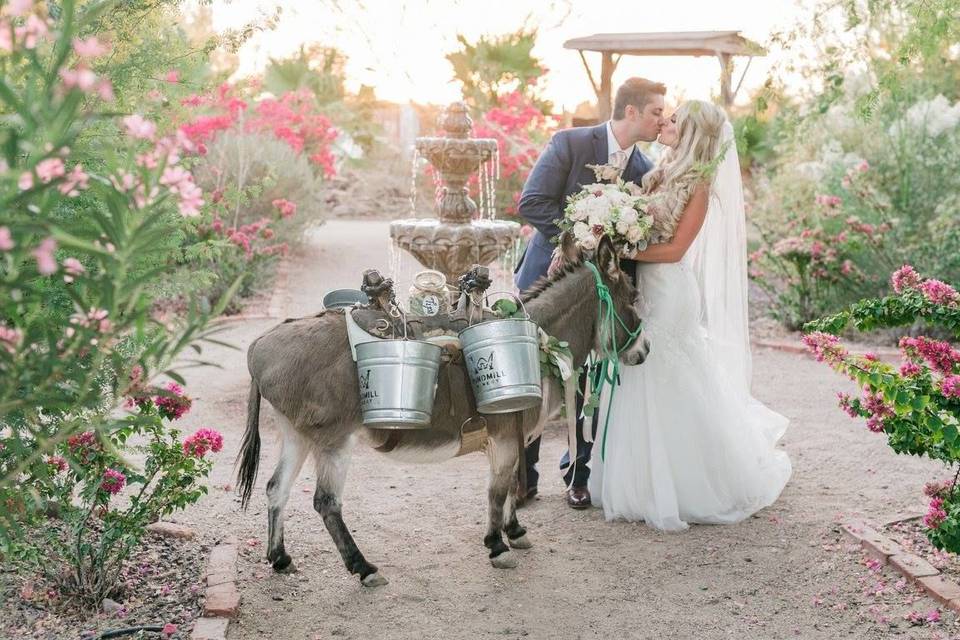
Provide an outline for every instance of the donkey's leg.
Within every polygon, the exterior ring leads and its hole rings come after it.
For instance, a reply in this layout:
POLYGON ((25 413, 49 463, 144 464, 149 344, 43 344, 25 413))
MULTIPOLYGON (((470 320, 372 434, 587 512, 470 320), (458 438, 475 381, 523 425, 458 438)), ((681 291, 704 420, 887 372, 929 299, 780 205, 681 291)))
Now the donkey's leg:
POLYGON ((516 491, 512 489, 508 494, 505 502, 504 515, 504 531, 507 535, 509 546, 514 549, 530 549, 533 545, 526 536, 526 532, 525 528, 521 526, 517 519, 516 502, 516 491))
POLYGON ((504 509, 516 479, 517 465, 519 461, 518 449, 512 437, 491 436, 487 450, 491 473, 488 491, 488 526, 484 544, 490 551, 489 557, 493 566, 499 568, 513 568, 517 566, 517 559, 503 540, 501 532, 504 527, 504 509))
POLYGON ((284 528, 283 515, 293 482, 299 473, 308 452, 307 443, 297 434, 289 421, 281 416, 282 447, 279 461, 267 485, 266 491, 268 500, 268 539, 267 558, 272 564, 275 571, 292 570, 290 556, 286 553, 284 543, 284 528))
POLYGON ((388 581, 378 571, 377 567, 367 561, 357 546, 342 517, 341 498, 349 461, 350 449, 349 444, 336 449, 315 448, 313 453, 316 461, 316 489, 313 501, 314 508, 321 516, 325 525, 342 557, 346 567, 351 573, 358 574, 363 585, 371 587, 386 585, 388 581))

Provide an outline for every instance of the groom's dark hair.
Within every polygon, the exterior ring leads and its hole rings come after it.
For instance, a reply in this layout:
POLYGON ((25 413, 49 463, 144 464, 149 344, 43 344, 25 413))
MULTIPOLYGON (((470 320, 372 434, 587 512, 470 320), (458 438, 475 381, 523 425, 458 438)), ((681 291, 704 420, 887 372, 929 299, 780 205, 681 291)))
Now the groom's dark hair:
POLYGON ((619 121, 625 117, 625 109, 627 105, 632 105, 642 111, 645 105, 650 102, 654 94, 665 95, 667 87, 662 83, 658 83, 639 77, 633 77, 626 80, 617 90, 612 118, 619 121))

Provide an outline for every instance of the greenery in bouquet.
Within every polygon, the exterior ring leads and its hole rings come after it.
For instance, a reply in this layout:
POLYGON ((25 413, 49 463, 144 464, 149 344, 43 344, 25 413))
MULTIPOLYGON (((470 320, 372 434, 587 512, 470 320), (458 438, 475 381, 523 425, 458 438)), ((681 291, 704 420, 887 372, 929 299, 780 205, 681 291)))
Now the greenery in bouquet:
POLYGON ((588 251, 594 251, 603 235, 609 236, 623 256, 646 248, 654 218, 647 212, 647 199, 636 184, 619 179, 619 170, 608 165, 591 166, 598 180, 615 180, 611 182, 600 182, 583 186, 579 192, 568 197, 563 217, 558 223, 559 228, 572 234, 577 245, 588 251))
POLYGON ((853 355, 842 344, 836 334, 849 327, 864 331, 885 327, 909 327, 917 324, 946 332, 955 340, 960 339, 960 294, 950 285, 940 280, 923 278, 911 266, 903 266, 891 276, 894 295, 859 301, 840 313, 807 324, 804 341, 817 358, 856 383, 861 390, 860 398, 838 393, 840 407, 853 418, 863 418, 871 432, 885 435, 890 446, 896 453, 923 456, 943 462, 954 475, 948 482, 928 484, 926 491, 930 499, 929 510, 924 519, 928 537, 936 547, 960 553, 960 497, 954 489, 960 467, 960 352, 952 342, 920 336, 906 336, 899 340, 904 362, 899 367, 880 361, 875 355, 853 355))

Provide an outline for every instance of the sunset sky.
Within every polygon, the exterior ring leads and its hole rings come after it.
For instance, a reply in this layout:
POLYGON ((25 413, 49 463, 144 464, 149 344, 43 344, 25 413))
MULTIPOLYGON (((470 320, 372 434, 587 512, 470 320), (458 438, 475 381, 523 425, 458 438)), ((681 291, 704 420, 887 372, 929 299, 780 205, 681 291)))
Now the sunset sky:
MULTIPOLYGON (((337 47, 349 56, 347 71, 350 88, 356 89, 361 83, 374 86, 378 97, 392 101, 446 103, 460 97, 444 54, 457 49, 456 35, 462 34, 472 41, 480 36, 511 32, 524 25, 537 27, 540 35, 534 52, 550 70, 545 96, 558 107, 572 110, 578 103, 595 98, 578 54, 561 46, 565 40, 597 33, 664 31, 739 30, 747 37, 764 45, 775 31, 787 29, 810 15, 812 5, 794 0, 726 0, 678 0, 650 3, 592 0, 215 0, 213 7, 214 27, 219 30, 238 26, 279 4, 283 11, 277 30, 258 34, 240 52, 241 75, 261 70, 270 57, 281 57, 294 51, 302 44, 316 42, 337 47)), ((719 64, 715 58, 647 57, 623 57, 613 82, 637 74, 665 82, 674 97, 707 98, 719 90, 719 64)), ((744 82, 741 98, 764 81, 768 67, 781 60, 775 51, 770 57, 754 59, 744 82)), ((599 53, 587 54, 596 77, 599 73, 599 53)), ((733 71, 736 83, 745 62, 741 60, 733 71)))

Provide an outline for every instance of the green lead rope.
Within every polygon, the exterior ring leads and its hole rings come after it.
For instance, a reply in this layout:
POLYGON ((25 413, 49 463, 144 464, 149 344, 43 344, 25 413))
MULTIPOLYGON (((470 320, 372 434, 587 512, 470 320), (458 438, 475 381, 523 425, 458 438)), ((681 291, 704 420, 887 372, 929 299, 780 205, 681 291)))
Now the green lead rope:
POLYGON ((596 357, 592 357, 589 364, 591 397, 589 405, 585 403, 583 412, 586 417, 591 417, 598 407, 602 391, 605 385, 610 384, 610 391, 601 447, 601 460, 605 460, 605 449, 614 393, 619 378, 620 364, 619 355, 632 345, 642 330, 642 326, 631 332, 616 311, 608 286, 603 282, 599 269, 592 263, 588 261, 586 265, 594 275, 598 301, 598 320, 600 324, 600 345, 601 353, 596 357), (628 338, 622 346, 618 346, 616 340, 617 324, 627 332, 628 338))

